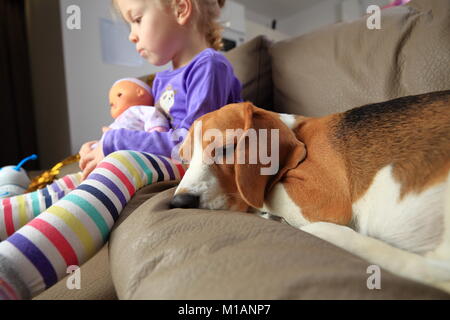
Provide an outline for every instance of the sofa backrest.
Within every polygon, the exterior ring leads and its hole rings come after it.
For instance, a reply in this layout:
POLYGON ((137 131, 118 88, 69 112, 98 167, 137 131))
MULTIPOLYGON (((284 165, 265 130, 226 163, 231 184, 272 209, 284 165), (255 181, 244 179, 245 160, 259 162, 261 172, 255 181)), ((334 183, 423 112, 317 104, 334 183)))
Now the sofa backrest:
POLYGON ((381 29, 368 30, 366 23, 368 15, 352 22, 334 24, 308 34, 276 43, 269 48, 272 63, 273 105, 275 111, 310 116, 319 116, 342 111, 361 105, 389 100, 397 97, 435 91, 450 89, 450 0, 413 0, 407 5, 381 11, 381 29))
POLYGON ((232 65, 235 74, 242 84, 242 95, 245 100, 253 102, 257 106, 268 109, 271 109, 273 105, 273 93, 272 72, 271 59, 269 53, 269 48, 273 43, 263 36, 259 36, 225 53, 225 55, 232 65))

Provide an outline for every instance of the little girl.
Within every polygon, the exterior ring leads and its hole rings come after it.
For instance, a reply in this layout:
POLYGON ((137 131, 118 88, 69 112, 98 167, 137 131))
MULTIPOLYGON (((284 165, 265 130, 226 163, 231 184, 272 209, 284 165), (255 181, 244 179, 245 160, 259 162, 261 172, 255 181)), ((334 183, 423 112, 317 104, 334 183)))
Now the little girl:
POLYGON ((172 62, 172 69, 158 73, 154 81, 152 91, 155 100, 172 118, 172 128, 166 132, 149 132, 120 129, 106 131, 95 149, 91 150, 92 142, 84 144, 80 151, 80 166, 86 179, 75 189, 40 214, 26 209, 31 207, 23 203, 24 210, 16 217, 6 212, 0 212, 0 223, 6 214, 15 226, 25 225, 0 243, 0 299, 16 299, 31 298, 53 285, 65 275, 68 265, 82 265, 97 252, 107 240, 112 227, 124 207, 137 190, 146 185, 156 181, 181 179, 184 167, 169 158, 177 153, 177 146, 184 138, 193 121, 204 114, 228 104, 241 101, 241 86, 227 60, 218 52, 220 40, 220 28, 216 21, 226 0, 114 0, 114 5, 131 27, 129 39, 136 45, 136 50, 151 64, 159 66, 172 62))

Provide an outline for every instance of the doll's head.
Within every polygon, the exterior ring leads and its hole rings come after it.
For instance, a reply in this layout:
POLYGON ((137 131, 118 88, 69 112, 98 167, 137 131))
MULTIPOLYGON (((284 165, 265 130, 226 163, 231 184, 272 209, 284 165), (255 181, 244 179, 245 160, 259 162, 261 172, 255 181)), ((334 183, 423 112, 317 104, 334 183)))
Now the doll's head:
POLYGON ((139 106, 143 105, 148 106, 153 106, 154 100, 151 92, 151 88, 144 82, 138 79, 134 78, 125 78, 119 80, 114 83, 109 92, 109 101, 111 108, 111 116, 115 119, 127 109, 133 106, 139 106))

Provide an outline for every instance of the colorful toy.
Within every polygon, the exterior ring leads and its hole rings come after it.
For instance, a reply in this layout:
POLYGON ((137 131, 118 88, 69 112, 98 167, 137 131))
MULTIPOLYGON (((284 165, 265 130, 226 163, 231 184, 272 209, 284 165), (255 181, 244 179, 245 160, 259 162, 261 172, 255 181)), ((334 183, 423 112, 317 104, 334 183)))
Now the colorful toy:
POLYGON ((32 192, 37 190, 43 188, 54 181, 54 180, 58 178, 57 176, 62 168, 68 165, 79 161, 80 157, 79 154, 76 154, 67 158, 53 166, 51 169, 45 171, 41 174, 36 177, 29 183, 28 188, 25 192, 32 192))
POLYGON ((24 159, 16 166, 7 166, 0 169, 0 199, 14 196, 19 195, 25 193, 28 187, 30 180, 26 171, 21 167, 28 161, 37 159, 37 155, 34 154, 24 159))
POLYGON ((412 0, 395 0, 393 1, 387 5, 383 7, 382 8, 382 9, 386 9, 391 7, 400 6, 405 4, 411 1, 412 0))

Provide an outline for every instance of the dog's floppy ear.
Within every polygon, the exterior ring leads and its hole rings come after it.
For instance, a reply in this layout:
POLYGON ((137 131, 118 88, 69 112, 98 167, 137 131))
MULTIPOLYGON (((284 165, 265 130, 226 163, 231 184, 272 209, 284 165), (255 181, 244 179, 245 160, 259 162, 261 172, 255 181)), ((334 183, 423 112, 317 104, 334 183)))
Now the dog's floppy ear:
POLYGON ((189 130, 184 140, 181 144, 179 148, 179 152, 178 152, 180 160, 183 162, 190 162, 190 161, 192 157, 192 137, 193 131, 189 130))
POLYGON ((277 114, 254 106, 250 103, 246 103, 242 109, 245 125, 244 132, 252 128, 258 137, 257 162, 253 163, 249 160, 251 153, 250 148, 252 147, 247 134, 242 135, 239 139, 236 148, 236 159, 241 159, 245 159, 245 163, 240 163, 236 160, 235 169, 235 177, 238 190, 243 199, 249 205, 256 208, 260 208, 263 206, 265 195, 273 186, 277 182, 281 179, 288 170, 296 167, 306 157, 306 150, 304 144, 296 138, 294 132, 285 125, 279 118, 277 114), (278 159, 278 165, 273 174, 262 174, 261 169, 267 169, 273 164, 262 164, 260 157, 260 143, 262 143, 267 144, 267 149, 271 159, 278 159), (267 140, 264 135, 261 141, 261 133, 260 129, 267 129, 267 140), (275 148, 272 148, 272 139, 275 144, 275 148), (279 130, 277 135, 276 129, 279 130))
MULTIPOLYGON (((184 140, 181 144, 178 150, 178 154, 179 158, 178 160, 184 163, 189 164, 192 159, 193 154, 194 150, 196 144, 201 143, 202 127, 202 120, 197 119, 190 128, 187 133, 184 140)), ((176 135, 174 138, 178 138, 176 135)))

